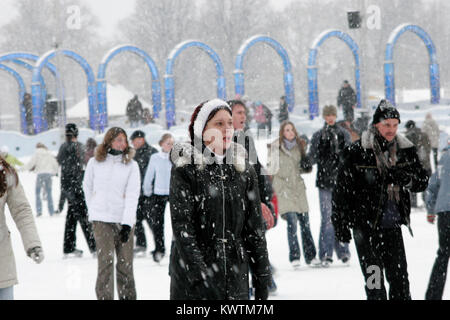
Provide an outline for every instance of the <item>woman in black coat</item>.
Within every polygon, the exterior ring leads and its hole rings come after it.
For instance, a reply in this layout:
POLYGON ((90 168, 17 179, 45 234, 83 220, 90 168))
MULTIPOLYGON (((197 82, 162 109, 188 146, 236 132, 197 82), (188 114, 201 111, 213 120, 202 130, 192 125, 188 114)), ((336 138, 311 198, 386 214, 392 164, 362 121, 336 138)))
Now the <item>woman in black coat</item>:
POLYGON ((215 99, 198 105, 193 114, 189 128, 191 143, 176 144, 171 153, 171 159, 174 164, 171 175, 170 198, 173 238, 169 271, 171 278, 171 299, 249 299, 248 271, 250 266, 254 274, 255 299, 267 299, 270 271, 256 173, 245 159, 245 150, 242 146, 232 143, 233 130, 231 110, 225 101, 215 99))

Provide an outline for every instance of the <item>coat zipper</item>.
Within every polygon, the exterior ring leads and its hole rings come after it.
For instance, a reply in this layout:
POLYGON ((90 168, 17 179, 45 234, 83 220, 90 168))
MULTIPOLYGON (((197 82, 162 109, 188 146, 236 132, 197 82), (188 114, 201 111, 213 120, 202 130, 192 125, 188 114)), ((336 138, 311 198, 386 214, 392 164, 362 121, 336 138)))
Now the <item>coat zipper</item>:
POLYGON ((221 175, 222 193, 223 198, 222 201, 222 207, 223 227, 223 237, 222 241, 224 254, 224 269, 225 289, 225 294, 227 291, 227 270, 226 251, 226 240, 227 242, 225 235, 225 197, 224 182, 223 182, 225 178, 222 167, 219 165, 221 171, 221 175))

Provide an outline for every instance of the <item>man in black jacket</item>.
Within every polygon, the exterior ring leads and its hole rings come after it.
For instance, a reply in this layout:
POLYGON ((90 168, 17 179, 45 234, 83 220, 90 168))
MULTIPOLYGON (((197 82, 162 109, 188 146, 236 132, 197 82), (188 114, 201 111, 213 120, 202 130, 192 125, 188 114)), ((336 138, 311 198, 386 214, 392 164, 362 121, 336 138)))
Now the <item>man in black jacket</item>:
POLYGON ((312 164, 317 164, 317 172, 316 185, 319 190, 319 194, 321 217, 321 225, 319 241, 319 256, 323 267, 328 267, 332 262, 333 250, 335 250, 337 256, 343 263, 347 264, 350 258, 349 245, 335 240, 333 226, 331 220, 331 208, 332 192, 335 186, 337 178, 337 169, 341 158, 341 154, 345 146, 351 144, 351 137, 348 131, 336 124, 337 110, 335 106, 329 105, 323 107, 323 117, 325 121, 324 127, 312 135, 310 150, 308 156, 312 164))
POLYGON ((410 141, 397 133, 400 116, 399 112, 386 100, 381 100, 373 116, 372 126, 362 134, 362 138, 344 150, 342 163, 339 169, 337 184, 333 192, 333 210, 332 219, 338 240, 344 242, 349 242, 351 238, 350 228, 353 228, 353 235, 365 283, 367 299, 383 300, 387 299, 383 276, 384 271, 389 285, 389 298, 406 300, 411 299, 408 280, 407 265, 402 234, 400 226, 404 223, 412 233, 410 226, 410 192, 423 192, 428 184, 428 174, 419 161, 415 147, 410 141))
POLYGON ((141 182, 141 188, 139 200, 136 215, 135 236, 136 234, 136 246, 134 250, 135 254, 145 254, 147 246, 145 231, 142 223, 144 219, 150 224, 149 216, 150 208, 150 198, 143 195, 142 186, 147 169, 147 168, 151 155, 158 152, 156 149, 148 144, 145 139, 145 133, 140 130, 135 130, 131 136, 130 139, 136 151, 134 159, 138 164, 140 172, 141 182))
POLYGON ((81 143, 77 141, 78 129, 74 123, 68 123, 65 128, 66 142, 61 145, 56 159, 61 167, 61 186, 68 201, 68 209, 66 217, 66 221, 64 235, 64 256, 66 257, 72 254, 79 257, 83 254, 82 250, 76 249, 76 230, 77 222, 80 222, 84 234, 90 250, 93 255, 96 251, 96 246, 94 237, 92 227, 88 220, 87 211, 82 184, 84 172, 83 163, 84 165, 84 147, 81 143))

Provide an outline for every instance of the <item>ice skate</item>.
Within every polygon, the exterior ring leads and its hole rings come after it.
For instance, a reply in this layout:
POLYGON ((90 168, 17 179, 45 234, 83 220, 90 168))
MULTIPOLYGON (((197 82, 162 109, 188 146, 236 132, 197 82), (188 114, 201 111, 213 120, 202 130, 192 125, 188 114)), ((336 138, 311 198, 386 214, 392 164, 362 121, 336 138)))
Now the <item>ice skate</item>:
POLYGON ((63 258, 63 259, 74 258, 81 258, 83 255, 83 251, 78 249, 76 249, 72 252, 68 253, 64 253, 63 258))
POLYGON ((134 253, 134 255, 137 259, 138 258, 146 257, 146 248, 142 246, 137 246, 133 249, 134 253))

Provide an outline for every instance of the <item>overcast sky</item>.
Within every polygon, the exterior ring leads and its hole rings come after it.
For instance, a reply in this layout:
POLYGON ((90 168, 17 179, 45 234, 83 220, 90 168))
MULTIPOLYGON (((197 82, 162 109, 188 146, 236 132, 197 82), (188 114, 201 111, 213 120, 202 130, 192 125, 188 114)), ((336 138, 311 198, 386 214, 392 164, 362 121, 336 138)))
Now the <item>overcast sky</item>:
MULTIPOLYGON (((91 7, 93 13, 99 17, 104 34, 112 35, 117 22, 121 19, 125 18, 133 12, 135 0, 81 0, 91 7)), ((0 11, 0 27, 10 21, 10 19, 14 17, 14 11, 13 4, 14 0, 0 0, 2 8, 0 11)), ((276 9, 281 9, 288 3, 296 0, 270 0, 276 9)))

